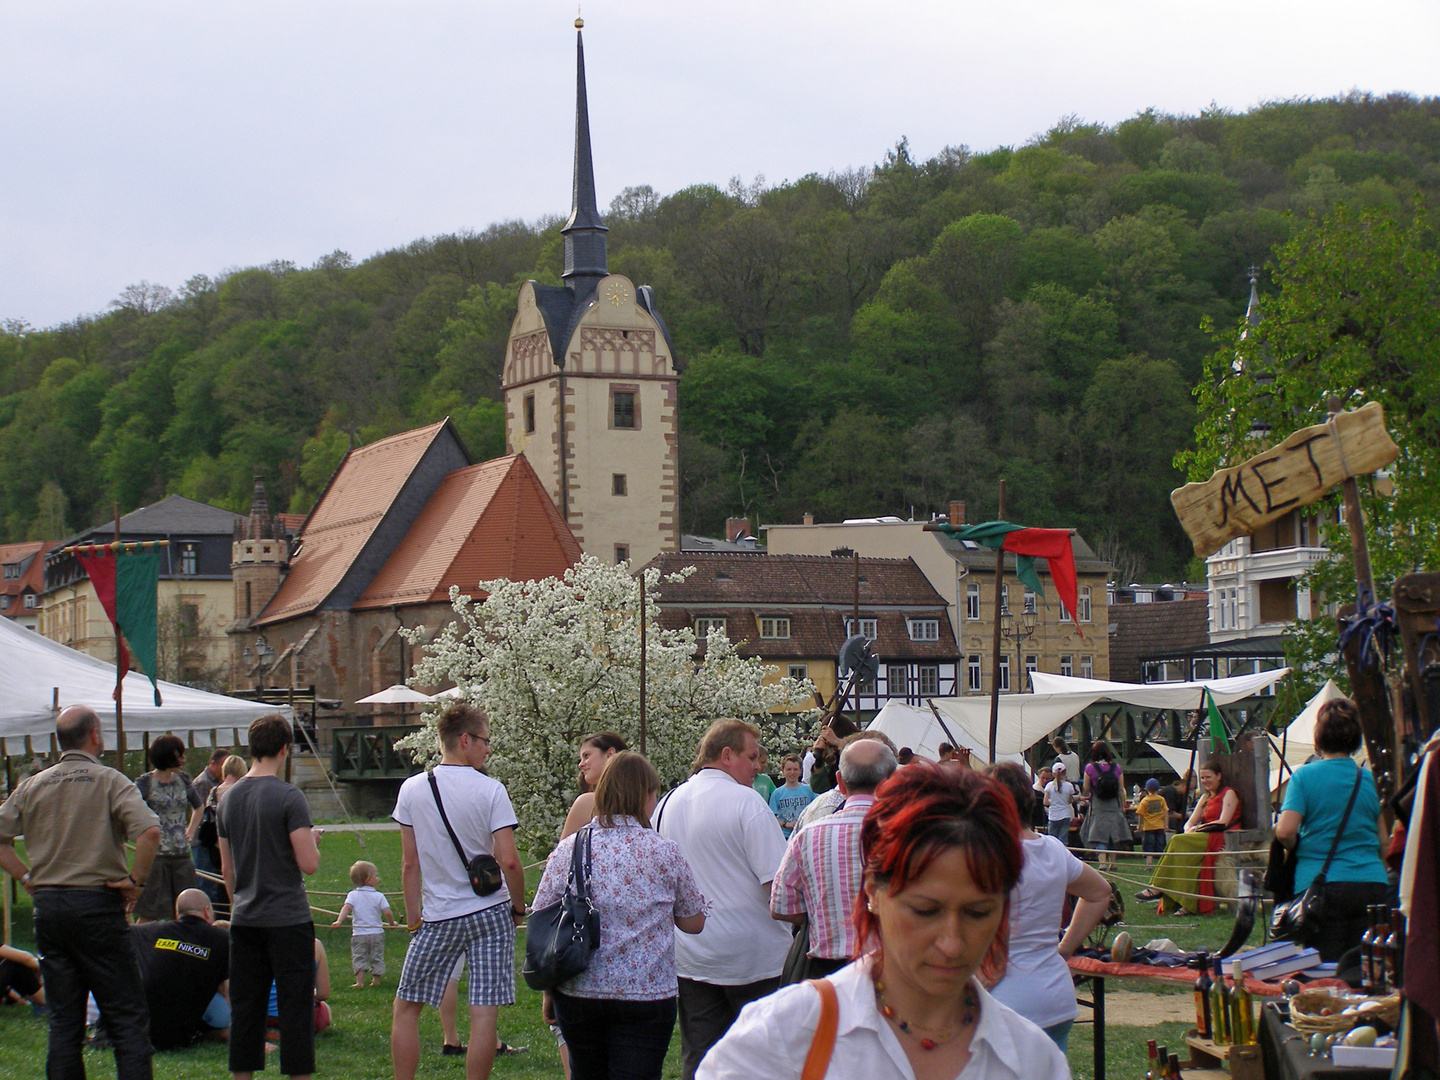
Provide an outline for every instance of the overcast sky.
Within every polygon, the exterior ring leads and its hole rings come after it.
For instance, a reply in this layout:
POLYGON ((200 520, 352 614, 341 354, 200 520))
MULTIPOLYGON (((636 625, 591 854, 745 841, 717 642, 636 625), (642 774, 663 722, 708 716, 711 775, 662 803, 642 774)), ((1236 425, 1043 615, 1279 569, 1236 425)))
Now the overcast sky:
MULTIPOLYGON (((177 288, 192 275, 287 258, 303 266, 338 248, 359 259, 421 237, 568 211, 574 96, 574 3, 323 0, 91 3, 60 0, 2 0, 0 24, 0 317, 43 327, 106 308, 125 286, 143 279, 177 288)), ((962 142, 976 150, 1021 143, 1067 114, 1113 124, 1147 107, 1193 114, 1213 102, 1236 111, 1266 100, 1361 91, 1440 94, 1440 6, 1432 0, 1382 0, 1364 6, 1332 0, 1177 3, 1164 0, 888 0, 738 0, 703 6, 679 0, 591 0, 584 9, 592 127, 601 209, 626 185, 650 184, 659 192, 762 174, 772 183, 876 162, 903 135, 920 158, 962 142)))

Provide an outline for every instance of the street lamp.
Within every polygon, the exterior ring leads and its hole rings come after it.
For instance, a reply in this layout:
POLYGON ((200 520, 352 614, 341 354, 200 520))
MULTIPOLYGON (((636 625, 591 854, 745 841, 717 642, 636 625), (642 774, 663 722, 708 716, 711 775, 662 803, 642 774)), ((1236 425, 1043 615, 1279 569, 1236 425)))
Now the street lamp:
POLYGON ((1017 653, 1017 692, 1024 692, 1024 671, 1022 649, 1024 642, 1037 634, 1037 624, 1036 613, 1032 610, 1022 611, 1018 625, 1010 611, 1006 610, 1000 614, 1000 633, 1006 641, 1014 640, 1017 653))

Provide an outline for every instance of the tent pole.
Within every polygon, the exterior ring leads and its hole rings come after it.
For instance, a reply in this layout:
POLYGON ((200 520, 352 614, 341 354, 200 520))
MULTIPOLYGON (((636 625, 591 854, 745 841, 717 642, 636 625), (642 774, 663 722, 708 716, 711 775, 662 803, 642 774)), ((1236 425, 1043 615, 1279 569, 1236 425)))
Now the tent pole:
MULTIPOLYGON (((1001 622, 1004 568, 1004 547, 997 549, 994 592, 994 618, 992 652, 992 682, 989 739, 989 760, 992 765, 996 762, 996 749, 998 738, 998 712, 1000 672, 1000 652, 1002 644, 1001 622)), ((1004 479, 999 479, 997 520, 1004 521, 1006 484, 1004 479)))
MULTIPOLYGON (((116 682, 114 694, 115 706, 116 728, 115 768, 124 774, 125 739, 123 721, 123 676, 120 663, 122 646, 120 626, 117 621, 114 627, 116 682)), ((115 556, 117 563, 123 552, 121 545, 121 521, 118 502, 114 506, 114 528, 115 556)))

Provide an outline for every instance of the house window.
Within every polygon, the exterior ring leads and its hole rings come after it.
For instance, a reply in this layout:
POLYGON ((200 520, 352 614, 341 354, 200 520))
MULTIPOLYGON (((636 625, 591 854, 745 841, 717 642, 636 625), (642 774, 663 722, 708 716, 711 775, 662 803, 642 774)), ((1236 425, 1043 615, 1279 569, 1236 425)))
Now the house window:
POLYGON ((526 434, 533 434, 536 429, 535 395, 531 393, 526 395, 523 400, 523 412, 524 430, 526 434))
POLYGON ((252 583, 248 581, 244 583, 244 606, 245 616, 247 619, 252 617, 252 583))
POLYGON ((1133 602, 1138 604, 1143 603, 1149 603, 1153 602, 1153 591, 1148 589, 1135 589, 1133 596, 1133 602))
POLYGON ((617 496, 626 496, 628 492, 627 474, 612 474, 612 495, 617 496))
POLYGON ((1059 608, 1060 612, 1059 621, 1063 623, 1073 622, 1073 615, 1062 601, 1059 601, 1059 608))
POLYGON ((1073 656, 1069 654, 1065 654, 1060 657, 1060 674, 1063 676, 1073 676, 1073 656))
POLYGON ((1008 692, 1010 688, 1010 668, 1008 655, 1001 655, 999 662, 999 688, 1001 692, 1008 692))
POLYGON ((1022 684, 1022 690, 1028 687, 1033 687, 1033 683, 1030 677, 1038 668, 1038 657, 1034 655, 1027 655, 1024 659, 1024 671, 1025 677, 1022 684))
POLYGON ((939 669, 937 665, 921 665, 917 668, 919 695, 923 697, 929 697, 938 696, 939 690, 939 669))
POLYGON ((1093 678, 1093 658, 1088 655, 1082 655, 1080 662, 1080 673, 1082 678, 1093 678))
MULTIPOLYGON (((877 637, 877 620, 873 618, 860 618, 859 623, 859 633, 871 641, 875 641, 877 637)), ((856 633, 854 629, 854 620, 850 618, 845 618, 845 625, 847 637, 856 633)))
POLYGON ((198 604, 182 602, 179 606, 180 623, 186 633, 192 635, 198 635, 200 624, 198 604))
POLYGON ((904 665, 888 665, 887 670, 887 692, 890 697, 899 698, 908 696, 909 691, 908 668, 904 665))
POLYGON ((966 595, 965 620, 970 621, 978 621, 980 617, 980 587, 978 583, 967 584, 966 595))
POLYGON ((1034 591, 1027 587, 1024 591, 1023 604, 1023 612, 1034 614, 1036 611, 1036 595, 1034 591))
POLYGON ((1076 601, 1080 606, 1080 622, 1089 622, 1091 613, 1090 604, 1090 585, 1080 585, 1080 595, 1076 601))
POLYGON ((633 389, 612 389, 611 428, 633 430, 639 427, 637 404, 638 392, 633 389))
POLYGON ((4 565, 3 574, 5 580, 14 580, 20 577, 20 563, 11 563, 4 565))
POLYGON ((807 679, 807 665, 803 664, 791 664, 788 668, 788 674, 790 678, 799 681, 807 679))
POLYGON ((26 593, 24 597, 24 607, 28 610, 33 610, 36 606, 36 595, 33 593, 26 593))
POLYGON ((703 617, 695 619, 695 632, 697 639, 705 639, 712 630, 723 636, 727 634, 725 618, 703 617))
POLYGON ((11 599, 9 595, 0 596, 0 610, 8 609, 11 599))
POLYGON ((909 619, 908 623, 910 640, 915 641, 938 641, 939 635, 939 619, 909 619))
POLYGON ((181 575, 192 576, 198 574, 198 550, 195 544, 184 544, 181 550, 181 575))
POLYGON ((983 689, 982 679, 981 656, 977 654, 970 654, 967 658, 967 690, 979 692, 983 689))
POLYGON ((768 617, 760 619, 760 635, 762 639, 777 640, 789 640, 791 632, 791 620, 787 617, 768 617))
POLYGON ((1002 583, 1000 594, 1000 605, 1002 614, 1009 612, 1008 594, 1009 595, 1008 585, 1002 583))
POLYGON ((615 556, 615 564, 620 564, 627 563, 630 558, 630 546, 627 544, 616 544, 614 548, 615 556))
POLYGON ((1191 678, 1196 681, 1215 679, 1215 661, 1211 658, 1202 658, 1193 661, 1191 678))

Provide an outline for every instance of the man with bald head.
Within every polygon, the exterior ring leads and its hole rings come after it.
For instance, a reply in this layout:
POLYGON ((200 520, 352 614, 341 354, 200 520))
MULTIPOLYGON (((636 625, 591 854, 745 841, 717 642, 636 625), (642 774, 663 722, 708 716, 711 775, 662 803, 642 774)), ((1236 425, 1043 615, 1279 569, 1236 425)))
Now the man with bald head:
POLYGON ((201 1038, 227 1039, 230 1022, 228 999, 229 933, 223 928, 214 926, 214 911, 208 896, 199 889, 186 889, 177 896, 174 921, 148 923, 132 928, 131 935, 143 975, 150 1017, 150 1038, 157 1052, 187 1046, 201 1038))
POLYGON ((104 741, 98 716, 86 706, 70 706, 57 717, 56 735, 61 754, 57 763, 22 782, 0 808, 0 866, 17 878, 33 897, 35 937, 50 1011, 47 1069, 48 1080, 69 1080, 86 1076, 82 1057, 87 995, 94 994, 113 1046, 118 1080, 148 1080, 152 1074, 144 992, 124 913, 140 896, 160 841, 159 822, 129 778, 100 762, 104 741), (29 868, 13 849, 14 838, 24 835, 29 868), (127 871, 125 841, 135 842, 134 861, 127 871))
POLYGON ((838 786, 845 799, 838 811, 796 830, 771 886, 771 914, 774 919, 795 923, 810 919, 810 935, 806 977, 824 977, 851 962, 858 943, 853 914, 864 881, 860 837, 862 821, 874 800, 874 791, 898 768, 894 753, 886 743, 872 739, 860 739, 846 743, 839 758, 838 786))

